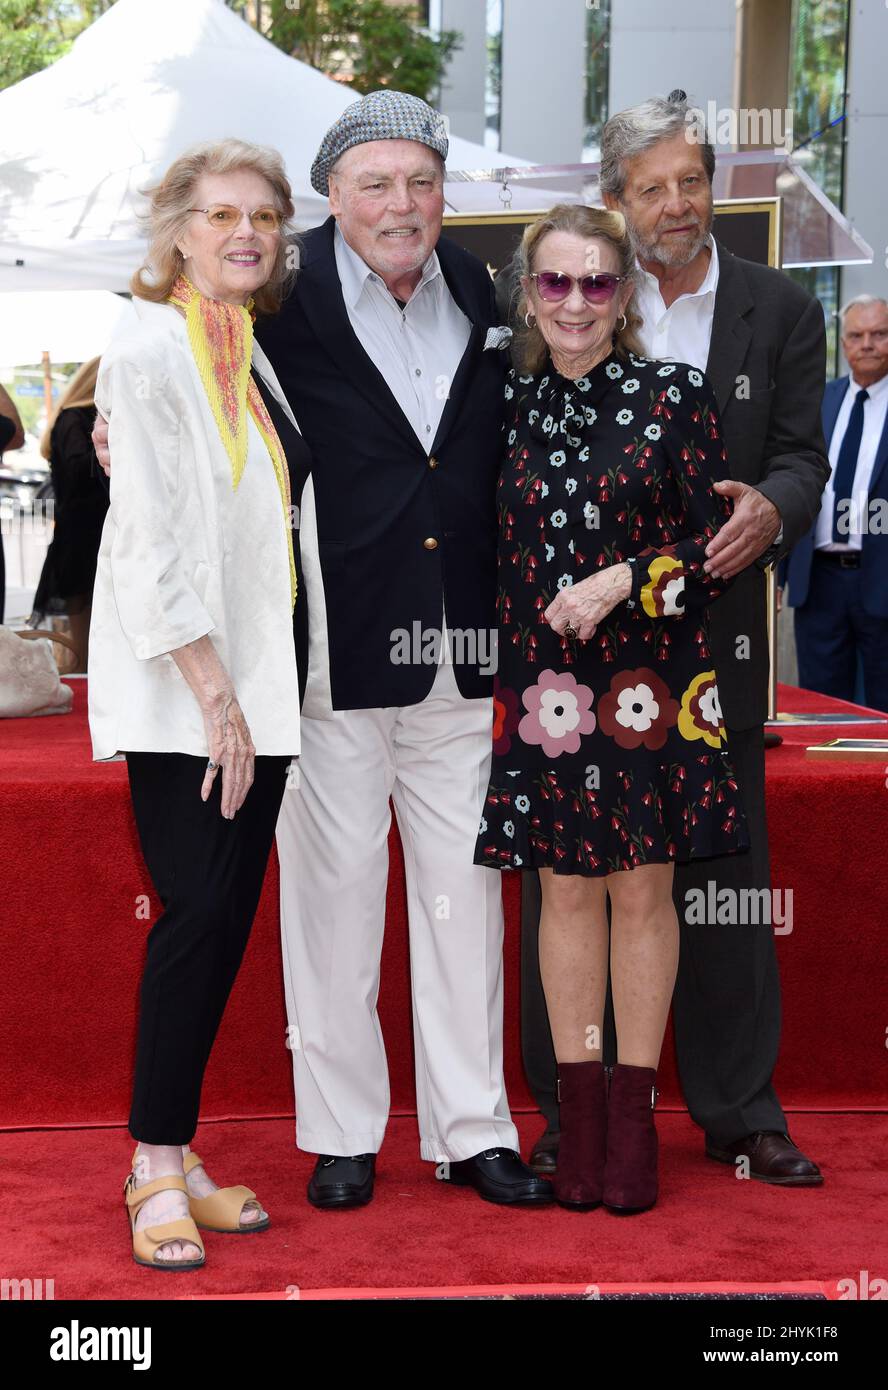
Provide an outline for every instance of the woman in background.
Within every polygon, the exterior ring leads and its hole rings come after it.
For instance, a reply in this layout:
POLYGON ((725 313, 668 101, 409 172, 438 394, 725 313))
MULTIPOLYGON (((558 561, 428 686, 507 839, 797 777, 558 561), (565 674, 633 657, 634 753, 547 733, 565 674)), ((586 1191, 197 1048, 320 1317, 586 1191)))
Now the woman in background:
POLYGON ((109 501, 108 482, 97 461, 90 436, 95 412, 95 388, 100 358, 96 357, 81 366, 67 386, 46 428, 40 444, 41 455, 50 462, 54 501, 54 534, 45 558, 33 605, 32 624, 37 626, 45 616, 67 615, 72 638, 78 647, 77 671, 86 671, 90 617, 99 546, 109 501))

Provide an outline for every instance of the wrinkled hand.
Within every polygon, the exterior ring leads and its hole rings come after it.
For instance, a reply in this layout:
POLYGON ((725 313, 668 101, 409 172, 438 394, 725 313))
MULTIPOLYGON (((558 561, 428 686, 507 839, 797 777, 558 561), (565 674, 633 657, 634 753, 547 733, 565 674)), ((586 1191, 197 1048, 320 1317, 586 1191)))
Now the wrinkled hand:
POLYGON ((111 459, 108 444, 109 428, 108 423, 101 414, 97 413, 91 437, 97 458, 106 475, 110 477, 111 459))
POLYGON ((734 499, 733 514, 706 548, 707 560, 703 564, 704 571, 718 578, 732 578, 752 563, 770 546, 780 529, 781 519, 778 508, 757 489, 739 481, 729 479, 714 483, 714 490, 720 494, 734 499))
POLYGON ((219 765, 214 769, 207 769, 201 789, 201 797, 204 802, 209 798, 216 777, 221 769, 222 777, 221 812, 224 818, 232 819, 243 803, 254 779, 255 765, 255 748, 244 715, 232 690, 226 690, 203 701, 201 707, 209 751, 209 759, 219 765))
POLYGON ((560 590, 543 615, 553 630, 562 635, 569 624, 573 627, 582 641, 588 640, 594 633, 598 624, 610 613, 617 603, 629 596, 632 585, 632 573, 629 565, 622 563, 610 567, 576 584, 560 590))

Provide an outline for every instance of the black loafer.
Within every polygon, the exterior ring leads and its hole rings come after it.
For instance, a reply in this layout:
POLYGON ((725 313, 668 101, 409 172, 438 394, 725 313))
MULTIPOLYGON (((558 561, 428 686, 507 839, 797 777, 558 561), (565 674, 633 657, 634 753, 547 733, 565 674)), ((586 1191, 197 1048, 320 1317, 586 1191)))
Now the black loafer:
POLYGON ((371 1153, 352 1156, 319 1155, 307 1189, 308 1199, 315 1207, 329 1209, 343 1209, 367 1204, 373 1197, 376 1154, 371 1153))
POLYGON ((524 1164, 517 1152, 503 1148, 487 1150, 466 1160, 449 1162, 449 1181, 455 1185, 473 1187, 483 1199, 499 1204, 523 1204, 534 1205, 551 1202, 554 1196, 552 1183, 536 1176, 528 1165, 524 1164))

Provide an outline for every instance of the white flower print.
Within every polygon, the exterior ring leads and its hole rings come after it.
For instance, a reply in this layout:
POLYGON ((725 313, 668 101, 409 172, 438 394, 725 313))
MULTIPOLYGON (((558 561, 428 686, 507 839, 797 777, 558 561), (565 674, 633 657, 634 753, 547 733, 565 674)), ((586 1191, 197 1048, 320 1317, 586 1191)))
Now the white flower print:
POLYGON ((514 867, 519 867, 523 864, 523 860, 521 856, 515 853, 512 858, 512 862, 514 867))
POLYGON ((589 446, 585 445, 581 450, 578 456, 578 461, 582 463, 588 462, 589 458, 589 446))
POLYGON ((562 450, 558 450, 550 454, 550 463, 556 467, 561 467, 566 460, 566 453, 562 450))
POLYGON ((617 363, 609 363, 606 367, 606 374, 610 379, 615 380, 623 376, 623 368, 617 363))
POLYGON ((539 411, 534 409, 528 412, 528 420, 530 424, 534 424, 539 417, 539 411))
POLYGON ((671 384, 667 390, 667 398, 671 401, 676 404, 680 403, 681 399, 681 392, 675 384, 671 384))
POLYGON ((621 389, 625 394, 633 393, 640 388, 640 381, 636 378, 627 379, 622 385, 621 389))
POLYGON ((648 426, 644 430, 645 437, 652 441, 656 441, 660 439, 662 434, 662 428, 657 424, 652 424, 648 426))
POLYGON ((593 504, 591 500, 587 500, 584 505, 583 510, 583 515, 586 520, 589 521, 593 520, 595 514, 593 504))
POLYGON ((549 494, 549 488, 547 483, 543 482, 541 489, 541 496, 544 500, 549 494))
POLYGON ((508 442, 511 446, 515 441, 517 437, 517 431, 514 429, 512 429, 508 437, 508 442))
POLYGON ((575 552, 575 543, 573 539, 569 540, 568 549, 572 556, 575 552))
POLYGON ((510 820, 504 822, 503 826, 503 830, 507 837, 512 838, 514 835, 514 823, 510 820))
POLYGON ((583 377, 578 379, 575 384, 578 389, 584 392, 590 390, 590 383, 588 379, 583 377))
POLYGON ((557 586, 559 590, 572 586, 573 582, 573 577, 565 573, 557 580, 557 586))
POLYGON ((631 423, 634 418, 634 414, 631 410, 624 408, 616 415, 616 422, 621 425, 627 425, 631 423))
POLYGON ((570 477, 565 479, 565 488, 568 494, 569 495, 573 495, 577 487, 577 479, 570 477))
POLYGON ((700 387, 703 383, 703 375, 698 371, 692 369, 688 371, 688 379, 690 383, 696 387, 700 387))
POLYGON ((561 509, 556 509, 556 511, 551 514, 550 521, 554 527, 561 528, 566 524, 567 516, 565 512, 561 509))
POLYGON ((649 685, 642 682, 636 686, 623 689, 619 694, 617 702, 618 706, 615 716, 617 722, 624 728, 630 728, 637 732, 647 732, 659 716, 660 708, 649 685))
POLYGON ((662 591, 663 611, 665 616, 674 616, 685 612, 684 603, 685 578, 683 574, 675 579, 668 581, 662 591))
POLYGON ((705 690, 699 701, 699 708, 702 718, 714 728, 718 728, 722 721, 722 711, 717 686, 713 685, 705 690))
POLYGON ((552 431, 555 423, 551 415, 547 415, 543 422, 542 428, 547 433, 552 431))
POLYGON ((584 407, 584 412, 586 423, 590 425, 596 422, 597 416, 597 411, 592 407, 584 407))
POLYGON ((513 388, 507 384, 505 388, 505 398, 510 401, 513 398, 514 394, 513 388))
POLYGON ((676 369, 674 364, 668 364, 658 369, 658 376, 667 376, 673 374, 676 369))
POLYGON ((551 562, 554 558, 555 553, 554 546, 548 543, 547 542, 545 546, 546 550, 546 558, 547 562, 551 562))
POLYGON ((518 377, 518 382, 525 384, 529 384, 533 382, 533 375, 522 375, 518 377))
POLYGON ((530 800, 526 795, 520 794, 515 799, 515 809, 523 814, 530 810, 530 800))
POLYGON ((479 830, 479 834, 485 834, 488 828, 488 824, 486 818, 482 817, 480 823, 479 830))

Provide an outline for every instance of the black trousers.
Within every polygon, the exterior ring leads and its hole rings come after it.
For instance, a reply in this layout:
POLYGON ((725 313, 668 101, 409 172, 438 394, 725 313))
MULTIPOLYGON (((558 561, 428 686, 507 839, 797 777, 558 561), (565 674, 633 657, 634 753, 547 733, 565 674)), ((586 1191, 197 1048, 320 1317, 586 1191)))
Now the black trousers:
POLYGON ((248 940, 258 904, 286 780, 289 757, 258 756, 255 761, 255 779, 240 810, 230 822, 220 815, 222 773, 217 775, 211 795, 205 804, 199 796, 207 759, 176 753, 130 752, 126 755, 132 800, 143 856, 164 910, 148 934, 146 963, 142 980, 134 1086, 129 1128, 134 1139, 151 1144, 176 1145, 189 1143, 196 1131, 204 1070, 248 940))
MULTIPOLYGON (((685 918, 686 892, 715 883, 715 891, 771 888, 765 808, 763 728, 741 731, 728 731, 728 742, 747 816, 751 845, 749 852, 676 865, 673 894, 680 927, 680 955, 673 1001, 673 1021, 680 1080, 691 1118, 715 1139, 727 1144, 756 1130, 786 1130, 786 1119, 770 1081, 778 1054, 781 1022, 779 980, 772 924, 744 925, 688 924, 685 918)), ((521 1004, 522 1052, 527 1079, 550 1130, 557 1131, 556 1064, 539 970, 538 941, 541 895, 538 873, 526 870, 522 877, 521 1004)), ((603 1034, 603 1060, 606 1066, 617 1060, 611 992, 608 988, 603 1034)))

